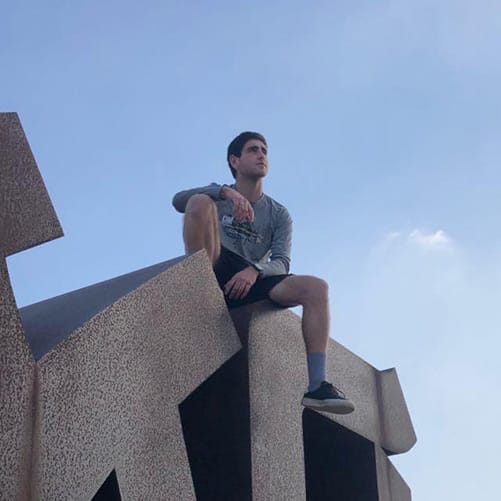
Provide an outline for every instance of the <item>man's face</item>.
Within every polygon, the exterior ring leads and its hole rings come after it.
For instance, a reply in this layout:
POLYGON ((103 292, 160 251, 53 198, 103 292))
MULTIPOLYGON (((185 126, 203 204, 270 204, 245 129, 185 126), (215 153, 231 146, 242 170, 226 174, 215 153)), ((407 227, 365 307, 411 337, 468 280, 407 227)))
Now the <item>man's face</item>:
POLYGON ((235 169, 240 177, 256 180, 265 177, 268 171, 267 146, 261 141, 256 139, 252 139, 247 141, 242 149, 241 156, 239 157, 232 155, 230 160, 234 169, 235 169))

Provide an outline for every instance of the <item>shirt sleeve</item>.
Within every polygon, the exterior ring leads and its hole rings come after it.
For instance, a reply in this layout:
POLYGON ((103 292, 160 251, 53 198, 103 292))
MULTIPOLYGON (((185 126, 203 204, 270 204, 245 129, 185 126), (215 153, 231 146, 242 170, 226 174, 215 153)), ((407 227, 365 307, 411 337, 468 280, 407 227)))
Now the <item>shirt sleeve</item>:
POLYGON ((285 206, 277 215, 276 224, 274 228, 273 233, 270 251, 271 251, 269 263, 260 263, 262 269, 261 276, 264 277, 289 273, 291 257, 292 227, 292 220, 285 206))
POLYGON ((221 200, 221 191, 224 185, 221 185, 216 183, 212 183, 209 185, 204 187, 200 187, 182 191, 175 194, 173 198, 172 203, 175 209, 179 212, 184 213, 186 208, 186 206, 190 197, 196 194, 205 194, 209 196, 214 200, 221 200))

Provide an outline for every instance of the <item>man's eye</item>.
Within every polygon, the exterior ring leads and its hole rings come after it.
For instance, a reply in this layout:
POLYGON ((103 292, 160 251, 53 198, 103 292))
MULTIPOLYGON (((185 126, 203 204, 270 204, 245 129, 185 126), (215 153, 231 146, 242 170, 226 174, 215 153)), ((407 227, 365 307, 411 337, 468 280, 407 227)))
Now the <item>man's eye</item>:
MULTIPOLYGON (((248 151, 253 152, 258 152, 260 150, 259 146, 251 146, 253 147, 249 147, 248 151)), ((265 155, 267 155, 267 150, 263 148, 261 148, 262 153, 265 155)))

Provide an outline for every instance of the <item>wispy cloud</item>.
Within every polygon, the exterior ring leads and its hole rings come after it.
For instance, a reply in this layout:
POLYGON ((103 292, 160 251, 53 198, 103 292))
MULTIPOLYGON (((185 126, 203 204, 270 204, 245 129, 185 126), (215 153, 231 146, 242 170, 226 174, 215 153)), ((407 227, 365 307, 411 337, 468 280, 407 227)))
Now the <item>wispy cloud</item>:
POLYGON ((424 249, 432 251, 437 250, 450 250, 453 245, 452 239, 443 230, 439 230, 432 232, 427 232, 419 229, 415 229, 410 232, 407 239, 409 243, 414 244, 424 249))
POLYGON ((378 248, 387 249, 397 246, 408 246, 432 252, 446 251, 450 251, 455 248, 455 244, 452 238, 443 229, 431 230, 431 231, 418 228, 407 231, 396 231, 388 232, 383 238, 378 248))

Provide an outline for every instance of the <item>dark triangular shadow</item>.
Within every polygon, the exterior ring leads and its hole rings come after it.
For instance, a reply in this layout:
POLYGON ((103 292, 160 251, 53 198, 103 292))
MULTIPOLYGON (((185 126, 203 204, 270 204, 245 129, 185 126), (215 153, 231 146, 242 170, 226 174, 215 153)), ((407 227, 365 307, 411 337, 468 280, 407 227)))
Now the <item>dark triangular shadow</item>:
POLYGON ((97 492, 92 499, 92 501, 121 501, 120 491, 117 479, 115 470, 113 470, 107 478, 103 484, 97 492))
POLYGON ((241 350, 224 364, 181 403, 179 409, 183 430, 197 501, 252 501, 249 387, 247 357, 245 350, 241 350))
POLYGON ((378 493, 376 463, 374 443, 367 439, 314 411, 306 409, 303 413, 303 431, 307 501, 329 501, 333 500, 348 501, 378 501, 379 497, 378 493))

